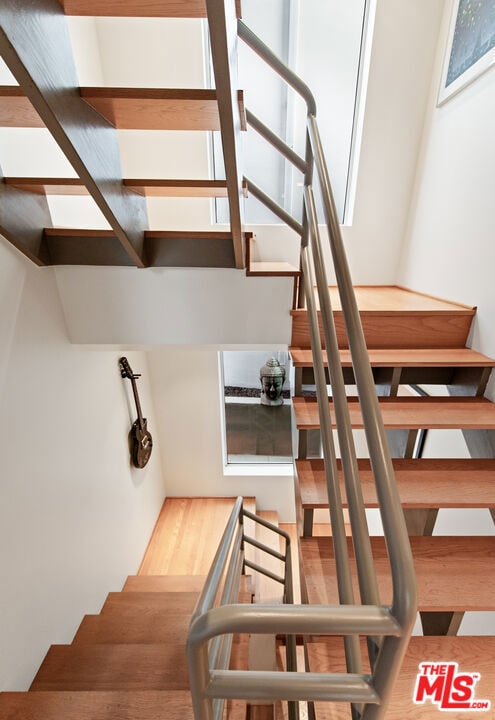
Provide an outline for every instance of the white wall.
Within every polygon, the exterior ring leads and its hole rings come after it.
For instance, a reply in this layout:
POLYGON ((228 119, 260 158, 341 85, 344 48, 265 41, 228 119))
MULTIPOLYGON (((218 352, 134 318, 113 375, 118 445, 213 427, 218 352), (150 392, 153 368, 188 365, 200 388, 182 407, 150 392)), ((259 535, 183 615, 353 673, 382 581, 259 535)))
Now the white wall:
POLYGON ((493 270, 495 263, 495 223, 493 181, 493 169, 495 165, 495 72, 493 68, 439 108, 436 104, 450 8, 448 4, 438 49, 428 106, 428 120, 424 134, 407 239, 402 257, 399 281, 411 288, 478 307, 471 340, 474 347, 491 356, 495 355, 495 294, 493 286, 493 270))
POLYGON ((396 281, 399 256, 406 226, 430 81, 431 69, 434 57, 444 0, 377 0, 361 150, 358 169, 354 215, 350 226, 343 228, 344 237, 353 279, 356 284, 392 284, 396 281))
POLYGON ((2 570, 0 601, 0 636, 3 642, 0 657, 0 690, 26 689, 50 644, 70 642, 83 614, 98 612, 107 592, 120 589, 126 576, 137 571, 165 495, 160 450, 145 355, 140 352, 127 353, 132 369, 144 373, 139 383, 143 408, 157 445, 146 469, 137 470, 130 467, 127 438, 130 423, 135 417, 130 382, 120 377, 117 351, 88 351, 69 344, 53 271, 34 267, 0 238, 0 450, 1 458, 0 497, 0 566, 2 570))
POLYGON ((55 272, 71 340, 76 343, 158 345, 188 344, 197 345, 210 345, 288 344, 290 339, 290 310, 292 302, 293 278, 270 278, 246 277, 244 271, 229 269, 191 268, 163 268, 139 270, 126 268, 60 267, 55 272))
POLYGON ((237 467, 225 473, 222 443, 222 403, 218 356, 217 349, 170 347, 149 353, 150 372, 157 412, 157 423, 160 433, 163 471, 167 489, 167 496, 235 496, 240 495, 256 497, 257 508, 278 510, 281 520, 294 522, 294 499, 292 466, 279 466, 279 475, 263 474, 263 468, 237 467))

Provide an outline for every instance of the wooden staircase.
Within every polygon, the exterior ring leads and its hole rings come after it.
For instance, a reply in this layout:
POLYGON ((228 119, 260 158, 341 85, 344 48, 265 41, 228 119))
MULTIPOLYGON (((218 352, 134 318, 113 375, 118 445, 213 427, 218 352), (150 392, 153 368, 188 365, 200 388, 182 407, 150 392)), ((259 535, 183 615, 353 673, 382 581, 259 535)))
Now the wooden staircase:
MULTIPOLYGON (((417 578, 419 607, 424 635, 412 637, 387 718, 437 718, 438 703, 413 704, 413 695, 420 662, 457 662, 461 671, 481 673, 475 696, 494 703, 492 661, 495 636, 456 636, 465 611, 495 610, 495 575, 493 571, 495 536, 432 535, 439 508, 482 508, 494 511, 494 458, 420 458, 413 456, 414 441, 419 430, 445 428, 495 430, 495 405, 482 396, 494 361, 465 347, 473 310, 431 298, 431 316, 428 311, 429 298, 393 288, 357 288, 357 295, 370 354, 370 359, 379 395, 385 427, 390 430, 404 430, 413 437, 393 463, 409 531, 417 578), (444 397, 404 397, 405 386, 421 384, 462 387, 466 396, 444 397)), ((296 460, 296 501, 300 539, 301 591, 303 602, 338 604, 334 551, 330 537, 313 536, 314 512, 328 507, 323 459, 300 457, 296 460)), ((305 449, 304 435, 319 428, 317 398, 304 396, 305 386, 314 384, 305 310, 294 311, 292 358, 296 369, 296 396, 293 400, 294 416, 299 433, 301 454, 305 449)), ((318 672, 343 672, 345 664, 341 640, 320 637, 306 643, 308 669, 318 672)), ((390 603, 391 591, 387 553, 382 537, 371 537, 381 601, 390 603)), ((363 457, 358 464, 365 505, 369 508, 378 507, 369 460, 363 457)), ((315 703, 316 720, 338 720, 351 717, 349 705, 315 703)), ((344 337, 340 342, 346 384, 355 383, 344 337)), ((350 398, 352 427, 363 428, 358 398, 350 398)), ((355 568, 352 560, 355 595, 359 597, 355 568)), ((339 462, 341 488, 345 504, 345 491, 339 462)), ((467 717, 462 711, 452 713, 452 717, 467 717)), ((336 322, 342 322, 337 305, 336 322)), ((349 556, 355 557, 349 540, 349 556)), ((494 711, 485 709, 487 718, 494 711)))
POLYGON ((69 264, 162 267, 166 266, 244 268, 245 262, 242 197, 247 190, 239 171, 237 147, 246 124, 242 90, 237 90, 229 59, 236 36, 236 15, 240 16, 240 6, 234 2, 221 3, 204 0, 137 2, 63 2, 42 0, 33 14, 22 18, 27 22, 18 22, 15 3, 3 3, 0 51, 19 85, 0 87, 0 127, 48 128, 77 173, 78 178, 0 178, 0 191, 3 209, 0 232, 37 265, 60 265, 69 264), (78 87, 65 12, 69 15, 117 17, 208 18, 211 32, 211 45, 217 83, 215 88, 78 87), (225 161, 226 180, 155 178, 122 178, 117 129, 150 130, 221 131, 225 161), (150 197, 228 197, 231 229, 227 233, 203 232, 174 232, 167 228, 152 231, 148 228, 146 199, 150 197), (110 226, 110 230, 83 230, 77 227, 53 228, 45 194, 91 194, 110 226))
MULTIPOLYGON (((141 574, 127 578, 121 592, 110 592, 99 614, 84 617, 70 645, 51 645, 28 692, 0 692, 0 718, 7 720, 51 720, 91 718, 95 720, 154 720, 165 717, 175 720, 193 720, 185 647, 190 618, 205 580, 203 572, 211 562, 216 549, 217 532, 211 532, 212 522, 226 518, 234 502, 230 498, 214 499, 175 498, 166 500, 139 572, 160 573, 173 556, 174 568, 179 574, 141 574), (191 551, 198 543, 198 536, 185 531, 193 518, 202 543, 202 551, 194 557, 191 551), (173 542, 177 528, 179 537, 173 542)), ((234 637, 231 663, 234 668, 247 670, 248 656, 247 636, 234 637)), ((246 720, 246 701, 228 701, 224 717, 233 720, 246 720)), ((237 602, 252 602, 251 579, 244 577, 237 602)), ((254 511, 254 502, 248 498, 245 504, 254 511)))

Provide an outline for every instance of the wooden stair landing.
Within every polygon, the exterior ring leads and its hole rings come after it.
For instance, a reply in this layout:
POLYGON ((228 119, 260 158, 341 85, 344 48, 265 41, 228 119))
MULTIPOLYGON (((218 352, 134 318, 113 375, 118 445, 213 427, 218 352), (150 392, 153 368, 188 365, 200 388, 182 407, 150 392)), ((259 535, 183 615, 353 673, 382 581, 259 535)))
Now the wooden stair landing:
MULTIPOLYGON (((493 571, 495 555, 495 537, 466 536, 444 537, 427 537, 415 536, 410 538, 418 586, 418 609, 422 611, 439 612, 489 610, 495 610, 495 577, 493 571)), ((300 539, 303 573, 301 582, 305 589, 307 602, 314 604, 339 604, 335 572, 334 554, 331 538, 319 537, 309 537, 300 539)), ((383 537, 371 537, 371 543, 382 604, 390 604, 392 596, 389 562, 383 537)), ((353 566, 355 597, 359 597, 355 570, 353 566)), ((349 537, 349 557, 354 558, 352 541, 349 537)))
MULTIPOLYGON (((385 429, 495 429, 495 404, 482 397, 387 397, 378 399, 385 429)), ((318 404, 316 398, 294 397, 292 401, 298 430, 319 429, 318 404)), ((352 427, 358 429, 364 427, 358 399, 354 397, 349 397, 349 408, 352 427)), ((333 424, 335 417, 332 400, 329 400, 333 424)))
MULTIPOLYGON (((475 717, 493 720, 493 707, 495 700, 495 665, 493 661, 495 654, 495 637, 412 637, 395 687, 386 717, 392 720, 436 720, 444 714, 452 720, 470 720, 475 717), (413 704, 413 698, 419 663, 430 661, 435 663, 458 662, 459 672, 480 673, 480 677, 475 687, 475 699, 480 700, 490 700, 492 707, 488 712, 471 712, 464 710, 441 713, 437 705, 428 700, 423 704, 413 704)), ((342 650, 342 644, 334 639, 308 643, 307 650, 310 670, 314 672, 345 672, 345 663, 342 650)), ((341 703, 326 703, 316 702, 315 707, 316 720, 351 720, 349 705, 341 703)))
MULTIPOLYGON (((182 498, 168 497, 163 505, 139 571, 139 575, 207 575, 236 498, 216 498, 188 497, 182 498)), ((255 498, 244 498, 244 507, 255 513, 255 498)))

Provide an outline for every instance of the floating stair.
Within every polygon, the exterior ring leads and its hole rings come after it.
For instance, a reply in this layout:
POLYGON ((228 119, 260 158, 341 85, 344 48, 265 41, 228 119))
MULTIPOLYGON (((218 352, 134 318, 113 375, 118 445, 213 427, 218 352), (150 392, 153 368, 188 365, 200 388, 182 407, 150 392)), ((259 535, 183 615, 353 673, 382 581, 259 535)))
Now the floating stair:
MULTIPOLYGON (((227 186, 225 180, 190 179, 139 179, 125 178, 122 185, 139 194, 150 197, 227 197, 227 186)), ((8 185, 24 191, 42 195, 89 195, 88 190, 79 178, 46 178, 24 177, 5 177, 4 182, 8 185)), ((244 191, 247 195, 246 183, 244 183, 244 191)))
POLYGON ((296 278, 301 276, 300 269, 283 260, 277 261, 259 261, 253 259, 255 238, 252 233, 246 234, 246 276, 269 277, 292 277, 296 278))
MULTIPOLYGON (((495 576, 493 572, 495 536, 431 536, 438 508, 485 508, 493 514, 495 466, 494 458, 409 458, 413 445, 408 441, 404 456, 392 460, 410 539, 417 577, 419 608, 424 637, 412 637, 387 718, 437 718, 439 706, 429 701, 415 706, 413 694, 420 662, 457 662, 461 671, 480 673, 482 679, 476 687, 476 697, 493 703, 493 669, 490 660, 495 637, 455 637, 465 612, 494 611, 495 576)), ((420 429, 495 430, 495 405, 482 396, 495 361, 464 346, 475 309, 417 295, 399 288, 357 288, 357 296, 375 384, 388 387, 389 397, 382 397, 383 387, 379 390, 379 401, 386 430, 407 430, 409 439, 414 439, 420 429), (468 396, 435 397, 397 396, 400 386, 411 384, 466 386, 468 396)), ((307 432, 320 429, 317 398, 302 396, 305 386, 314 385, 312 354, 309 348, 306 311, 294 310, 291 354, 296 373, 296 395, 293 399, 294 419, 300 435, 300 456, 296 461, 296 502, 300 536, 301 592, 303 601, 318 604, 339 604, 333 543, 330 535, 312 537, 314 509, 329 508, 323 459, 305 458, 307 432)), ((342 642, 335 638, 315 638, 306 642, 307 669, 316 672, 345 672, 342 642)), ((383 536, 370 538, 381 602, 389 604, 392 594, 388 556, 383 536)), ((330 287, 345 383, 355 383, 339 302, 334 289, 330 287)), ((366 508, 377 508, 376 492, 369 460, 363 457, 356 462, 366 508)), ((349 704, 316 702, 315 720, 351 720, 349 704)), ((348 397, 352 428, 361 429, 363 425, 358 397, 348 397)), ((347 539, 356 601, 360 599, 351 538, 347 539)), ((342 497, 347 505, 340 459, 337 463, 342 497)), ((328 399, 333 423, 335 418, 332 398, 328 399)))
MULTIPOLYGON (((396 394, 399 385, 418 384, 461 384, 473 386, 477 395, 483 394, 492 368, 495 366, 495 361, 488 357, 469 348, 381 348, 369 350, 369 357, 375 384, 380 385, 390 385, 390 395, 396 394)), ((314 384, 312 351, 308 348, 291 347, 290 352, 293 364, 296 370, 296 384, 314 384)), ((355 384, 349 349, 341 349, 340 354, 345 384, 355 384)), ((324 353, 324 363, 327 367, 326 353, 324 353)))
MULTIPOLYGON (((215 88, 80 87, 78 93, 73 92, 78 83, 73 60, 71 42, 64 14, 107 17, 207 18, 207 0, 123 1, 61 0, 59 11, 34 13, 26 27, 6 11, 0 50, 9 57, 9 66, 20 85, 0 87, 0 127, 47 128, 60 146, 112 229, 110 235, 96 231, 85 233, 69 228, 63 233, 52 233, 50 212, 47 204, 40 201, 40 185, 26 182, 2 185, 2 203, 5 207, 0 230, 13 245, 38 265, 85 265, 155 267, 245 267, 242 197, 247 190, 238 166, 240 131, 246 129, 243 93, 235 87, 230 64, 236 39, 235 14, 241 15, 239 1, 228 7, 222 3, 210 5, 208 16, 211 50, 217 83, 215 88), (226 181, 200 179, 139 181, 123 182, 117 129, 167 131, 221 131, 226 181), (228 197, 231 231, 227 242, 220 243, 204 232, 199 243, 193 232, 186 238, 175 233, 175 245, 154 234, 145 238, 144 233, 148 227, 146 201, 147 197, 228 197), (46 51, 50 45, 56 52, 46 51)), ((42 192, 73 195, 80 192, 78 182, 45 182, 42 192)))
MULTIPOLYGON (((152 130, 175 130, 220 131, 220 124, 217 95, 215 90, 203 89, 136 88, 80 87, 80 97, 117 129, 152 130)), ((44 127, 44 123, 20 86, 0 86, 0 127, 44 127)), ((241 118, 245 117, 242 91, 239 90, 237 99, 241 118)), ((241 123, 242 129, 246 129, 245 118, 241 123)))
MULTIPOLYGON (((381 414, 386 429, 450 429, 454 428, 469 429, 495 429, 495 405, 484 397, 385 397, 379 399, 381 414)), ((294 397, 293 404, 296 423, 298 430, 319 429, 318 405, 316 398, 294 397)), ((349 398, 350 415, 352 427, 356 429, 364 428, 358 398, 349 398)), ((333 422, 335 417, 331 401, 329 401, 333 422)))
MULTIPOLYGON (((438 536, 410 537, 417 579, 419 610, 429 612, 495 611, 495 576, 492 571, 495 559, 495 537, 467 536, 442 537, 438 536)), ((304 571, 302 582, 302 592, 306 594, 306 601, 312 604, 339 604, 338 598, 332 538, 324 537, 301 538, 301 552, 304 571)), ((383 537, 371 537, 371 544, 382 604, 391 604, 390 567, 383 537)), ((349 538, 349 557, 354 558, 352 543, 349 538)), ((359 597, 356 577, 354 577, 356 601, 359 597)))
MULTIPOLYGON (((474 508, 495 508, 495 459, 464 459, 420 458, 416 459, 394 458, 393 464, 403 509, 474 508)), ((304 535, 312 535, 313 510, 328 508, 328 498, 323 459, 317 459, 301 459, 296 461, 297 480, 301 509, 304 515, 304 535)), ((377 508, 376 491, 369 460, 365 459, 358 459, 359 477, 365 505, 369 508, 377 508)), ((346 493, 339 459, 338 464, 341 493, 346 508, 346 493)))

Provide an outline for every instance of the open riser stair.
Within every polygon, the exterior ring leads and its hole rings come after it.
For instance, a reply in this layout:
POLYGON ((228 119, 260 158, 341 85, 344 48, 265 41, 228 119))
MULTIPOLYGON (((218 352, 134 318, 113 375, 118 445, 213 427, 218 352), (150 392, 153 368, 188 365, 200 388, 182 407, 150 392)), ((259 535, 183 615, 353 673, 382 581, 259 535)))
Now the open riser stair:
POLYGON ((0 188, 5 209, 0 226, 2 234, 37 265, 102 265, 149 267, 213 267, 244 268, 245 260, 241 198, 247 194, 246 185, 239 172, 236 152, 241 132, 247 128, 242 88, 234 92, 229 48, 235 37, 235 21, 242 11, 237 3, 208 3, 204 0, 190 0, 186 2, 58 3, 47 0, 40 4, 29 30, 15 20, 15 3, 5 3, 0 51, 18 84, 0 86, 0 126, 12 128, 48 128, 77 173, 77 178, 1 177, 0 188), (225 26, 226 18, 229 31, 212 31, 211 42, 214 65, 222 64, 223 70, 217 72, 217 87, 79 87, 65 12, 69 15, 103 17, 208 18, 213 28, 225 26), (123 178, 117 130, 184 131, 198 133, 222 132, 226 180, 204 177, 176 178, 164 177, 123 178), (211 228, 175 232, 173 228, 149 229, 146 197, 228 198, 231 229, 221 233, 211 232, 211 228), (53 228, 49 208, 44 195, 90 194, 111 228, 104 230, 73 227, 53 228))
MULTIPOLYGON (((430 694, 420 706, 413 702, 420 662, 455 663, 467 672, 479 672, 481 679, 476 686, 475 698, 494 704, 491 660, 494 637, 485 634, 478 636, 457 635, 465 612, 495 611, 493 562, 495 535, 475 536, 462 534, 462 529, 450 536, 432 535, 439 509, 483 509, 486 513, 494 511, 494 457, 473 458, 419 457, 414 449, 418 432, 445 429, 491 431, 495 430, 495 406, 483 395, 494 360, 465 347, 473 311, 454 305, 431 299, 432 316, 428 315, 428 298, 397 288, 394 299, 394 288, 357 288, 358 304, 365 306, 362 319, 385 428, 390 432, 404 431, 411 441, 402 446, 392 462, 409 533, 416 574, 421 635, 412 636, 386 718, 437 718, 440 701, 434 703, 430 694), (448 320, 453 316, 459 318, 468 311, 469 321, 460 335, 458 323, 448 320), (427 385, 431 398, 413 391, 421 384, 427 385), (445 328, 457 327, 450 341, 446 341, 445 328), (449 386, 455 388, 455 397, 440 396, 449 386), (433 338, 431 330, 437 323, 445 329, 433 338), (404 317, 398 306, 391 312, 392 305, 408 305, 404 317), (399 343, 392 327, 401 328, 402 338, 399 343), (415 332, 409 330, 414 319, 415 332)), ((296 375, 296 396, 293 401, 295 423, 298 429, 301 455, 296 461, 296 497, 300 550, 302 599, 310 604, 338 604, 335 556, 331 538, 320 535, 322 526, 313 524, 329 507, 323 458, 304 457, 306 433, 320 429, 317 399, 310 392, 314 385, 313 362, 308 339, 299 332, 306 310, 294 312, 292 359, 296 375)), ((344 648, 339 638, 314 637, 306 642, 307 668, 314 672, 345 672, 344 648)), ((383 537, 370 537, 381 602, 391 602, 391 589, 388 556, 383 537)), ((340 339, 343 374, 348 389, 352 428, 359 430, 364 426, 358 398, 353 397, 355 382, 346 339, 340 339)), ((370 509, 378 507, 376 491, 369 459, 363 456, 357 462, 365 506, 370 509)), ((351 717, 350 704, 315 702, 315 720, 343 720, 351 717)), ((348 545, 355 596, 360 597, 351 538, 348 545)), ((348 507, 341 461, 336 461, 344 508, 348 507)), ((337 330, 339 321, 338 300, 332 287, 329 294, 336 303, 337 330)), ((452 717, 464 717, 463 710, 452 711, 452 717)), ((332 397, 330 401, 331 414, 334 420, 332 397)), ((394 449, 393 434, 388 436, 394 449)))

